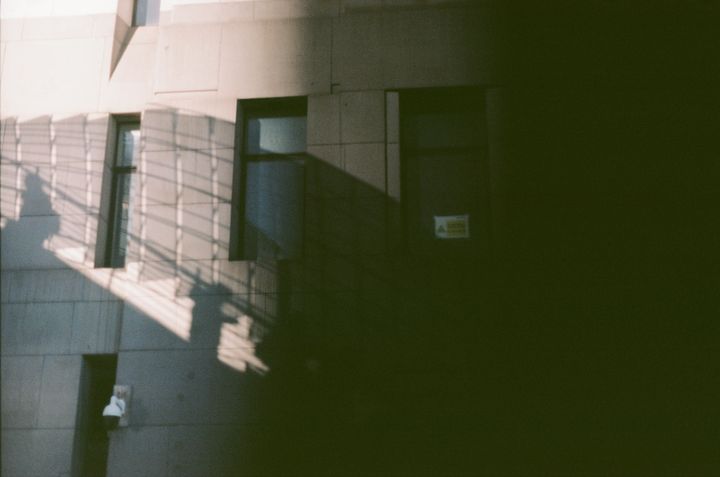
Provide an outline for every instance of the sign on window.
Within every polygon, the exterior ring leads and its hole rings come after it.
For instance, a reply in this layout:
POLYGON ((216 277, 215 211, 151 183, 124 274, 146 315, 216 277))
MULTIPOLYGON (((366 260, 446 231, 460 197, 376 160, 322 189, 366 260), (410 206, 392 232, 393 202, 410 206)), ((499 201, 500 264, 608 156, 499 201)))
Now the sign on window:
POLYGON ((454 239, 469 238, 469 215, 444 216, 434 216, 435 237, 441 239, 454 239))

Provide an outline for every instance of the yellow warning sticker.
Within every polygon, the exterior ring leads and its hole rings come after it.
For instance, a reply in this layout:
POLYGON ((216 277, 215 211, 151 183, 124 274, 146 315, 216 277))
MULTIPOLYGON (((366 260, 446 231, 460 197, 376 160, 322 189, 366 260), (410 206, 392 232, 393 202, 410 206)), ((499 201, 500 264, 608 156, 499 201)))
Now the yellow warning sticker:
POLYGON ((465 215, 445 216, 434 216, 435 232, 435 237, 442 239, 470 238, 469 227, 469 215, 465 215))

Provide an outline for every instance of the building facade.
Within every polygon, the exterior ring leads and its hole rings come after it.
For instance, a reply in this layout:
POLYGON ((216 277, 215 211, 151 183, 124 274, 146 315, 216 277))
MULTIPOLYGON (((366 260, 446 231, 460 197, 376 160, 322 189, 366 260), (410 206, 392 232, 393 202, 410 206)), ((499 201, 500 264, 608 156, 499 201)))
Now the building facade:
POLYGON ((2 0, 0 49, 2 314, 2 476, 98 476, 463 475, 720 475, 717 447, 720 358, 718 319, 718 140, 717 4, 710 2, 379 0, 35 0, 2 0), (127 410, 117 429, 106 433, 100 418, 113 393, 125 398, 127 410))
POLYGON ((444 1, 257 0, 253 1, 107 0, 90 2, 2 1, 2 472, 3 476, 159 476, 472 474, 483 467, 477 445, 486 441, 499 400, 477 389, 478 352, 493 346, 477 324, 493 322, 493 299, 486 285, 492 269, 493 216, 501 213, 492 187, 500 141, 496 11, 484 2, 444 1), (128 386, 126 423, 106 434, 100 416, 116 384, 128 386))

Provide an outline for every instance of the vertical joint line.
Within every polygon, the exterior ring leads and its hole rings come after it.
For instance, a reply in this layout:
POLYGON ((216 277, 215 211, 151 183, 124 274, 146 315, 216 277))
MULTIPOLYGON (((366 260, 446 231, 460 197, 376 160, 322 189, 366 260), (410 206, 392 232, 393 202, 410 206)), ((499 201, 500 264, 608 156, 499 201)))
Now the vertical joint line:
POLYGON ((141 275, 144 267, 146 253, 146 232, 147 210, 147 191, 146 182, 147 178, 146 153, 146 136, 143 134, 142 121, 141 117, 140 128, 140 145, 138 171, 140 186, 140 210, 139 251, 139 272, 141 275))
POLYGON ((22 167, 22 139, 19 121, 15 121, 15 142, 17 167, 15 181, 15 218, 17 221, 20 217, 21 205, 21 197, 22 167))
MULTIPOLYGON (((183 213, 183 188, 182 159, 178 143, 178 119, 176 110, 173 114, 172 124, 174 156, 175 160, 176 197, 175 238, 176 245, 175 250, 175 261, 178 266, 176 269, 178 274, 182 263, 183 213)), ((179 275, 176 275, 176 285, 179 286, 179 275)))
POLYGON ((92 175, 91 177, 92 144, 88 126, 88 114, 83 116, 83 130, 85 153, 85 183, 86 187, 85 198, 85 203, 86 207, 85 214, 85 230, 84 237, 85 255, 84 260, 89 266, 91 258, 90 256, 91 244, 91 227, 90 216, 92 208, 92 175))
POLYGON ((384 204, 383 208, 384 220, 384 238, 385 242, 383 250, 387 254, 390 243, 389 236, 389 205, 391 202, 389 195, 388 167, 388 111, 387 102, 388 92, 383 89, 383 102, 384 124, 384 146, 383 150, 384 156, 384 204))
POLYGON ((212 278, 214 284, 219 282, 219 188, 219 183, 217 149, 215 134, 215 118, 209 117, 209 132, 211 163, 212 202, 212 278))
POLYGON ((55 203, 57 198, 57 157, 56 134, 53 116, 50 116, 48 125, 50 137, 50 150, 51 170, 50 197, 52 206, 55 207, 55 203))

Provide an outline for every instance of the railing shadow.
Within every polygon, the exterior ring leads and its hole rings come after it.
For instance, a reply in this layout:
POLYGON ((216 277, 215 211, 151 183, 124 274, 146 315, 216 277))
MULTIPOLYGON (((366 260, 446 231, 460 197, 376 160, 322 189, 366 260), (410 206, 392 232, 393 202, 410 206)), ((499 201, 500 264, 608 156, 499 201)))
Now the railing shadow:
MULTIPOLYGON (((488 259, 449 260, 445 257, 406 254, 400 204, 372 186, 318 158, 305 156, 303 255, 293 260, 227 261, 231 185, 225 183, 232 167, 234 126, 216 119, 169 110, 146 112, 142 127, 142 154, 136 180, 126 269, 93 268, 98 215, 102 198, 107 122, 80 116, 63 120, 42 119, 16 124, 6 121, 3 133, 3 164, 12 173, 3 175, 3 263, 5 277, 34 277, 32 270, 62 269, 83 293, 62 297, 69 302, 100 299, 123 304, 114 343, 100 350, 80 347, 67 350, 76 353, 118 352, 118 382, 132 384, 134 413, 129 430, 111 441, 110 458, 115 470, 135 473, 143 459, 127 459, 132 453, 143 457, 148 438, 166 441, 173 475, 191 475, 200 468, 215 475, 330 474, 396 472, 423 474, 440 465, 451 473, 472 467, 477 457, 467 446, 481 438, 479 423, 492 427, 497 398, 480 397, 475 383, 480 355, 487 358, 496 347, 481 330, 493 323, 493 301, 485 285, 491 271, 488 259), (182 457, 190 448, 208 458, 182 457)), ((3 348, 11 354, 27 349, 26 337, 3 329, 3 348)), ((7 287, 7 307, 25 286, 7 287)), ((72 333, 81 332, 79 320, 92 318, 70 316, 72 333)), ((493 362, 479 364, 486 375, 493 376, 493 362)), ((26 302, 51 301, 39 293, 26 302)))

